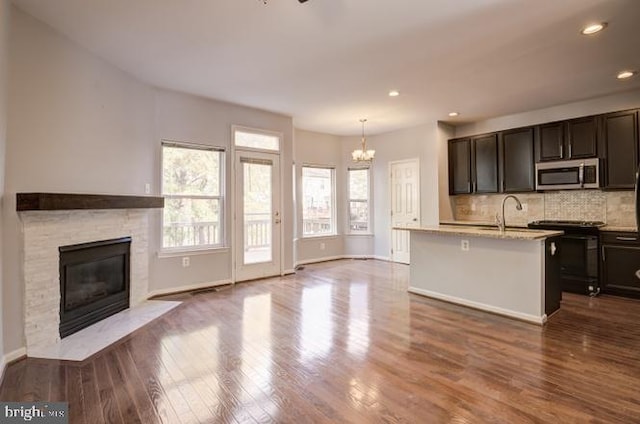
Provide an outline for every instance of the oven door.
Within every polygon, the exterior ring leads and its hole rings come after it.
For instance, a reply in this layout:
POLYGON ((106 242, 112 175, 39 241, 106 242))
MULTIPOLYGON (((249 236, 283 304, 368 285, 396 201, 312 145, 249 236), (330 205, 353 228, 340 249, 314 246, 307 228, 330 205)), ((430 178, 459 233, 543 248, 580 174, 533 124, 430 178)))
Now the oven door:
POLYGON ((567 291, 583 293, 588 293, 597 289, 598 283, 598 237, 594 235, 579 235, 569 234, 561 237, 561 249, 560 253, 561 275, 563 282, 563 289, 567 291), (592 286, 592 290, 589 290, 589 286, 592 286))

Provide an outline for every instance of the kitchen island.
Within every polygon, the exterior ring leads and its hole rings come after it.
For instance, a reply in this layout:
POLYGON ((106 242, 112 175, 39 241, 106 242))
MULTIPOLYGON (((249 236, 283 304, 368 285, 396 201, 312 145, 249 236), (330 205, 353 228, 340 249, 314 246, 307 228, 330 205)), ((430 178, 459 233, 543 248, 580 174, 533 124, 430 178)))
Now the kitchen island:
POLYGON ((401 228, 411 231, 410 292, 538 324, 544 324, 548 316, 559 309, 561 296, 558 253, 558 237, 562 235, 562 231, 554 231, 519 229, 508 229, 502 232, 494 227, 451 225, 417 228, 401 228))

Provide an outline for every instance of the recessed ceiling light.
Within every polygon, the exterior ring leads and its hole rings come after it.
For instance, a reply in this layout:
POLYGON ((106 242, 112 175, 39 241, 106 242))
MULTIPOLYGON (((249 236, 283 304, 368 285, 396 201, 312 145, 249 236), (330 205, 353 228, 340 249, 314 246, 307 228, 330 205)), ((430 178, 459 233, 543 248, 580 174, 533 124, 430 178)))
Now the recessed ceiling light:
POLYGON ((606 22, 600 22, 602 23, 598 23, 590 24, 584 27, 580 32, 584 35, 592 35, 597 33, 601 31, 606 28, 607 24, 606 22))
POLYGON ((617 79, 627 79, 632 77, 636 75, 637 73, 637 71, 626 70, 619 72, 617 75, 617 79))
POLYGON ((459 112, 451 112, 447 115, 450 117, 455 117, 459 116, 459 112))
POLYGON ((391 97, 396 97, 400 95, 400 92, 397 90, 393 90, 389 91, 388 95, 391 97))

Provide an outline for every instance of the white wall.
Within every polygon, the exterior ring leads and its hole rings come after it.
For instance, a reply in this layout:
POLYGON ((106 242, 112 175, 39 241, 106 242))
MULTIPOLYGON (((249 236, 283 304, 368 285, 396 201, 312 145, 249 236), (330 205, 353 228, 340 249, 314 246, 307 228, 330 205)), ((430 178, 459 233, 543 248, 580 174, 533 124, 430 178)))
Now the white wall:
MULTIPOLYGON (((11 8, 7 137, 7 157, 5 195, 3 206, 3 307, 5 353, 23 347, 23 288, 19 257, 20 223, 15 208, 15 193, 33 191, 94 193, 143 195, 146 182, 151 184, 153 194, 160 194, 160 143, 163 138, 230 147, 232 124, 277 131, 283 134, 282 164, 283 172, 284 269, 293 269, 293 203, 291 174, 293 133, 291 117, 153 88, 114 67, 18 9, 11 8)), ((178 258, 158 258, 161 211, 155 210, 150 221, 150 290, 160 290, 231 278, 230 252, 191 256, 191 267, 181 268, 178 258)), ((227 194, 230 194, 230 153, 227 157, 227 194)), ((226 227, 229 234, 231 222, 228 218, 226 227)), ((227 218, 231 202, 227 199, 227 218)))
POLYGON ((346 174, 343 164, 343 157, 340 137, 326 134, 295 129, 295 161, 296 167, 295 171, 297 198, 301 200, 296 204, 297 212, 297 232, 295 236, 296 258, 296 263, 303 263, 337 257, 344 255, 344 235, 346 231, 346 174), (303 238, 302 233, 302 168, 305 164, 334 166, 336 171, 336 200, 337 236, 312 237, 303 238))
MULTIPOLYGON (((373 164, 373 183, 374 239, 373 254, 377 257, 386 258, 390 257, 390 237, 391 233, 390 212, 389 162, 415 158, 419 158, 420 165, 421 225, 437 224, 439 217, 438 161, 441 147, 447 144, 442 141, 443 134, 435 120, 433 123, 394 132, 373 136, 367 138, 367 145, 376 150, 376 155, 373 164)), ((350 151, 359 146, 360 141, 359 137, 344 137, 343 142, 343 156, 348 157, 350 151)))
MULTIPOLYGON (((291 174, 293 133, 292 121, 290 117, 222 102, 164 90, 156 90, 156 121, 155 140, 158 147, 156 152, 155 191, 159 194, 160 178, 160 158, 159 144, 162 139, 210 145, 226 148, 226 176, 225 229, 227 244, 231 242, 233 227, 231 208, 232 200, 231 185, 233 160, 231 151, 232 125, 237 125, 280 132, 283 136, 281 163, 283 182, 283 201, 282 220, 284 227, 283 241, 285 249, 284 270, 293 269, 293 221, 292 217, 293 203, 291 174)), ((181 264, 182 255, 170 257, 158 257, 161 243, 159 230, 151 231, 151 246, 152 251, 150 280, 152 290, 162 290, 178 286, 231 280, 231 249, 223 249, 212 253, 189 255, 191 264, 189 268, 183 268, 181 264)), ((160 214, 157 215, 151 228, 160 228, 160 214)))
MULTIPOLYGON (((0 197, 5 203, 4 193, 5 158, 6 144, 7 101, 7 73, 8 51, 9 22, 10 6, 8 0, 0 0, 0 197)), ((0 243, 0 358, 3 358, 5 352, 3 338, 3 315, 4 309, 2 299, 2 293, 6 282, 2 276, 3 263, 2 256, 2 243, 0 243)), ((2 240, 2 229, 0 225, 0 240, 2 240)), ((2 220, 2 211, 0 208, 0 223, 2 220)))
POLYGON ((537 124, 578 117, 598 114, 640 107, 640 90, 633 90, 612 95, 560 105, 542 109, 509 115, 459 126, 455 130, 455 137, 461 137, 537 124))

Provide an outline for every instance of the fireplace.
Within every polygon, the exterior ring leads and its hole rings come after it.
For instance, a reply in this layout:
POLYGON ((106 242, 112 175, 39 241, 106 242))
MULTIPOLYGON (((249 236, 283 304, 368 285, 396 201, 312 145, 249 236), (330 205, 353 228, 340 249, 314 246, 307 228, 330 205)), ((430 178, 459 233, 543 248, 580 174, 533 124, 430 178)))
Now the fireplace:
POLYGON ((65 337, 129 307, 130 289, 130 261, 131 237, 120 238, 59 247, 60 293, 60 323, 59 327, 60 337, 65 337))

